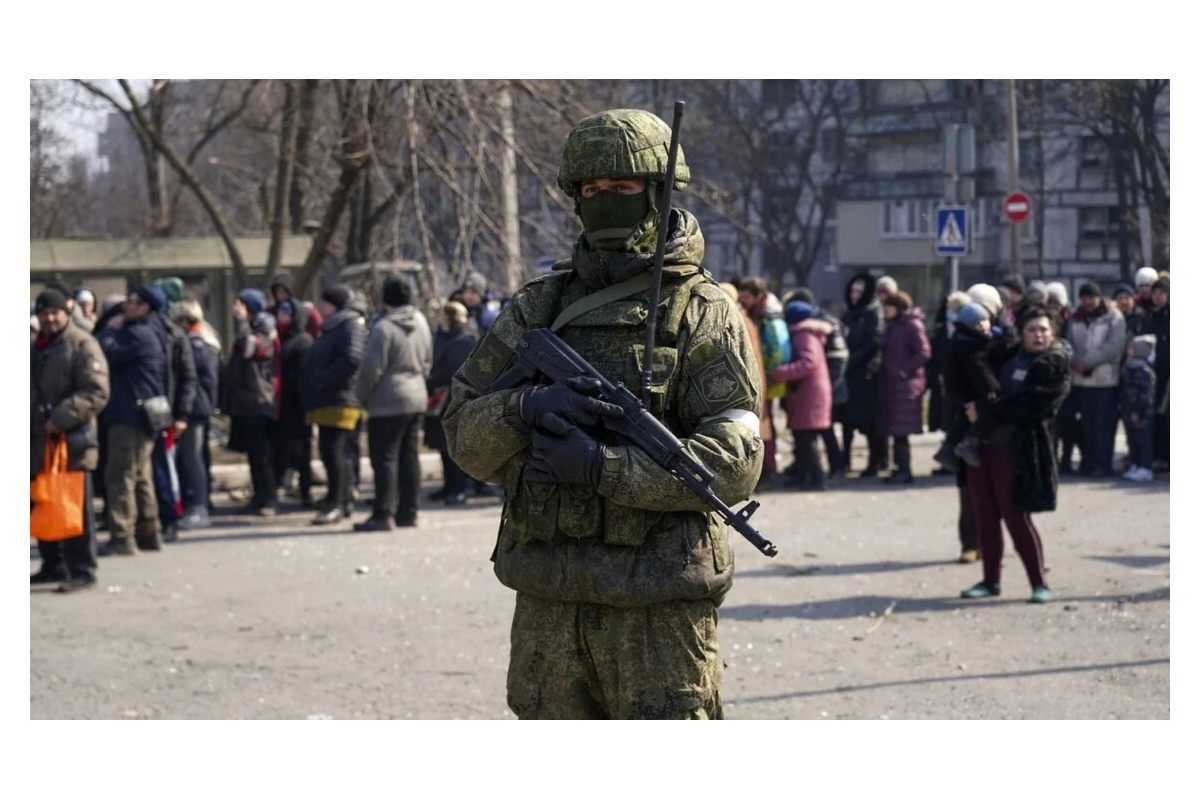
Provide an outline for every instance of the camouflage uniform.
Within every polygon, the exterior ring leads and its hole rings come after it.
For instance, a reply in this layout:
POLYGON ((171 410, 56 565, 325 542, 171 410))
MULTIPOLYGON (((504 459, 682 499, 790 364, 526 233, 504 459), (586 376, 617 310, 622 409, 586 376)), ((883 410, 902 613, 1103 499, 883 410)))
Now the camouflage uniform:
MULTIPOLYGON (((504 485, 506 502, 493 560, 499 580, 517 592, 508 677, 508 704, 520 718, 720 718, 723 668, 716 640, 717 608, 733 582, 733 553, 728 530, 682 483, 613 433, 593 433, 604 446, 600 483, 594 487, 530 481, 525 470, 532 434, 517 409, 520 389, 488 392, 491 381, 507 367, 517 341, 528 328, 547 327, 564 308, 600 286, 618 282, 651 268, 653 256, 643 248, 603 250, 590 247, 586 233, 554 274, 535 279, 519 290, 454 378, 444 423, 450 455, 470 476, 504 485)), ((672 210, 654 354, 650 408, 714 474, 713 490, 730 505, 748 498, 760 474, 763 450, 755 415, 761 396, 755 357, 743 318, 701 266, 705 244, 695 217, 679 209, 672 210)), ((569 139, 559 182, 578 197, 578 181, 588 177, 628 177, 644 162, 641 176, 663 180, 669 128, 647 112, 613 111, 584 120, 569 139), (580 155, 615 129, 624 133, 623 147, 633 158, 611 160, 589 172, 580 155)), ((584 313, 559 331, 560 337, 610 380, 639 385, 649 290, 584 313)), ((652 241, 653 223, 632 232, 631 239, 652 241)), ((680 153, 679 181, 686 184, 687 172, 680 153)))

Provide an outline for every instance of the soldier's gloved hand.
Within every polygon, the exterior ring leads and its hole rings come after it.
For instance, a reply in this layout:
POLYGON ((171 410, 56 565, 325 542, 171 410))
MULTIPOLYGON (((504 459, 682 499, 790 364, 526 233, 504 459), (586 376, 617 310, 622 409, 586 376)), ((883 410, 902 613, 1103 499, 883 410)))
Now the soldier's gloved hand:
POLYGON ((591 486, 599 486, 603 462, 603 445, 584 431, 555 414, 549 414, 543 420, 546 431, 535 427, 532 437, 532 445, 525 475, 532 481, 591 486))
POLYGON ((624 415, 620 407, 593 397, 600 390, 600 382, 593 378, 576 377, 544 387, 531 387, 523 389, 519 401, 520 418, 529 426, 544 428, 547 415, 554 414, 576 425, 597 426, 602 418, 618 418, 624 415))

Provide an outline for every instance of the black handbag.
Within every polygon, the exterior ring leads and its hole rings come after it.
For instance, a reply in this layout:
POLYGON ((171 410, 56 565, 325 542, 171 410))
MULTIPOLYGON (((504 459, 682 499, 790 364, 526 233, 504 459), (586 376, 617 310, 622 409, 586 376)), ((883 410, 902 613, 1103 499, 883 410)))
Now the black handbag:
MULTIPOLYGON (((89 420, 64 433, 69 457, 76 458, 83 456, 88 449, 99 447, 97 431, 93 421, 89 420)), ((33 372, 33 365, 31 362, 31 382, 38 399, 39 406, 45 419, 50 420, 53 407, 46 399, 41 389, 40 384, 33 372)))
POLYGON ((170 428, 174 423, 171 402, 163 395, 158 395, 136 401, 143 418, 143 423, 149 434, 156 435, 170 428))

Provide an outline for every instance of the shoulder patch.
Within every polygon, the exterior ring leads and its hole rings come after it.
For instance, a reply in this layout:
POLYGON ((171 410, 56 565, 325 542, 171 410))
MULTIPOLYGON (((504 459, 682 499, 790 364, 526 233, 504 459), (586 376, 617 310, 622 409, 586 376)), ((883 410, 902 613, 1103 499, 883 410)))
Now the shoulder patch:
POLYGON ((730 352, 721 347, 713 340, 695 346, 687 357, 693 371, 690 384, 695 388, 697 404, 704 415, 711 415, 733 408, 753 405, 754 394, 751 384, 751 376, 730 352))
POLYGON ((477 391, 485 394, 494 380, 508 364, 512 358, 514 352, 492 331, 488 331, 461 369, 461 377, 477 391))

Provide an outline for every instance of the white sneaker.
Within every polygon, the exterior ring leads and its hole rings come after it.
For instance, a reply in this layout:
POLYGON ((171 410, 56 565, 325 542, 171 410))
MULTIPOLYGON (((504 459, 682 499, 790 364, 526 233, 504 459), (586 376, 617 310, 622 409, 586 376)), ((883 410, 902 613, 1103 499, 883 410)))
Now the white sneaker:
POLYGON ((1131 467, 1122 474, 1122 478, 1126 480, 1136 480, 1136 476, 1138 473, 1138 468, 1134 467, 1131 467))
POLYGON ((1131 478, 1131 479, 1137 482, 1152 482, 1154 478, 1153 472, 1145 468, 1137 468, 1131 478))

